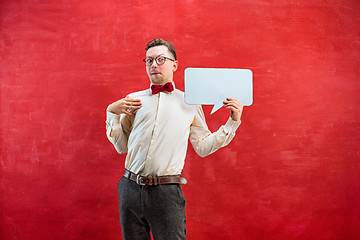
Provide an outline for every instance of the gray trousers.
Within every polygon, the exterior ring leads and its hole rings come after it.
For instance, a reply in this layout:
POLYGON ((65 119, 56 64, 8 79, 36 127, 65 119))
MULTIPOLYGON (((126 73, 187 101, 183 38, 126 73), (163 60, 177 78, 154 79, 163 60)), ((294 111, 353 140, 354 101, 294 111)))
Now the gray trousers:
POLYGON ((180 184, 174 184, 150 186, 142 186, 124 177, 119 180, 118 187, 119 205, 121 229, 122 229, 123 240, 150 240, 150 229, 155 240, 182 240, 186 239, 186 231, 185 222, 186 224, 185 208, 186 202, 180 184))

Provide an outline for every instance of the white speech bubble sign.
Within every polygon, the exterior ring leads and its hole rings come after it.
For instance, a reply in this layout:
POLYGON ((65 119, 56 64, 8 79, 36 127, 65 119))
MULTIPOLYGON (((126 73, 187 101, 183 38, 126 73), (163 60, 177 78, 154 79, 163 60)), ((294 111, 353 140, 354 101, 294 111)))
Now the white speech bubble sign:
POLYGON ((211 114, 212 114, 218 110, 224 105, 223 103, 228 97, 237 99, 240 102, 245 106, 250 106, 253 102, 253 75, 251 70, 247 69, 237 69, 215 68, 186 68, 184 73, 185 95, 185 102, 188 104, 214 105, 211 114))

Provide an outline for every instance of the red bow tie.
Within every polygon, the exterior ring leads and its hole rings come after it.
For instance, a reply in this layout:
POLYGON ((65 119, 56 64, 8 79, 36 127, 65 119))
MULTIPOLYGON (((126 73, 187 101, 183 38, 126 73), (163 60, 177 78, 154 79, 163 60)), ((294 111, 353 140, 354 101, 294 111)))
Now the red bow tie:
POLYGON ((157 93, 166 91, 167 92, 171 92, 175 89, 174 88, 171 82, 167 82, 166 84, 162 86, 163 85, 153 85, 151 86, 152 92, 152 94, 157 94, 157 93))

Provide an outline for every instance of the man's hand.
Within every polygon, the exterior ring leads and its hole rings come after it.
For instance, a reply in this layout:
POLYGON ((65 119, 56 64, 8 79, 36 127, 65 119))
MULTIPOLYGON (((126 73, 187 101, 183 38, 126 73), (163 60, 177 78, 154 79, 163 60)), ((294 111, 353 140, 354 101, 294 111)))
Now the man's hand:
POLYGON ((141 108, 141 100, 137 99, 132 99, 128 97, 130 96, 126 96, 126 97, 117 101, 113 103, 108 106, 107 111, 117 114, 125 113, 126 114, 130 116, 134 116, 134 112, 139 109, 141 108))
POLYGON ((243 109, 243 105, 237 100, 232 98, 227 98, 227 101, 224 101, 224 107, 231 110, 231 118, 235 121, 240 122, 243 109))

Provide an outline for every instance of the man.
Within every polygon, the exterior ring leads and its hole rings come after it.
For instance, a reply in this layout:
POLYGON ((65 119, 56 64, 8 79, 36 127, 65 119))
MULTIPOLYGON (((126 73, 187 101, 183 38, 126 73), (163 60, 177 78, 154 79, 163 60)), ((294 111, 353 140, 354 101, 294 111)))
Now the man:
POLYGON ((234 136, 236 130, 240 124, 243 105, 235 99, 228 98, 224 103, 225 108, 229 109, 231 114, 229 119, 225 125, 221 126, 217 132, 212 133, 208 130, 201 105, 187 105, 184 100, 184 93, 176 89, 173 80, 173 75, 178 67, 177 55, 173 44, 163 39, 154 39, 147 44, 145 61, 146 71, 151 83, 150 89, 133 93, 109 105, 107 109, 107 135, 109 140, 120 154, 127 152, 125 164, 125 173, 118 183, 120 217, 123 239, 150 239, 150 230, 156 240, 186 239, 185 216, 185 201, 181 187, 186 181, 181 175, 184 164, 188 141, 189 137, 195 152, 203 157, 209 155, 230 142, 234 136))

